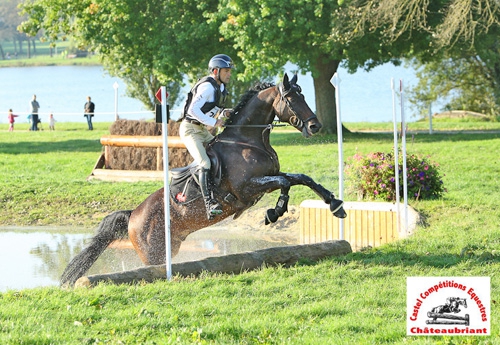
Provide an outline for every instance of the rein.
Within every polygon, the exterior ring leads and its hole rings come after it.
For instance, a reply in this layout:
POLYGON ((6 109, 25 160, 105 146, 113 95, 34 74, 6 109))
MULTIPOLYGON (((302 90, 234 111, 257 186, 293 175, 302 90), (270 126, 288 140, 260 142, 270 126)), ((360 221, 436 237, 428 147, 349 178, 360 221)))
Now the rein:
POLYGON ((275 127, 281 127, 288 126, 288 124, 269 124, 267 125, 225 125, 222 127, 231 127, 235 128, 237 127, 262 128, 267 128, 271 129, 275 127))

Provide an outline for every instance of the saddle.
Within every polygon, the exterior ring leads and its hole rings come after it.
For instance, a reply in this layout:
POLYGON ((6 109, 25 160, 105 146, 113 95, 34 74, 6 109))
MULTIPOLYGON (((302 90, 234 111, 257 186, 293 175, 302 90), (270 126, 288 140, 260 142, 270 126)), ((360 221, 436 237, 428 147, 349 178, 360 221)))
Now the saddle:
MULTIPOLYGON (((197 164, 194 162, 187 166, 169 170, 172 176, 170 184, 170 193, 172 200, 179 204, 183 205, 188 204, 202 197, 201 191, 198 180, 197 172, 198 168, 197 164)), ((207 154, 211 162, 210 176, 211 176, 209 189, 213 192, 222 196, 225 201, 233 200, 237 199, 231 194, 223 191, 219 188, 222 178, 221 162, 217 154, 209 145, 207 148, 207 154)))

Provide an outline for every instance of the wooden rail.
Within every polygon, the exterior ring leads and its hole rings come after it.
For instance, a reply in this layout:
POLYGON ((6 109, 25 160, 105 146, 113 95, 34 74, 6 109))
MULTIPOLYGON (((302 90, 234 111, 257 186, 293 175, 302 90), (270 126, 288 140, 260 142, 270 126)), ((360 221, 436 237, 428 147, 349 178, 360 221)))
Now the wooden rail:
MULTIPOLYGON (((162 169, 163 143, 163 136, 139 136, 117 135, 107 135, 102 137, 100 141, 104 148, 104 152, 99 158, 88 180, 95 179, 109 181, 125 181, 129 182, 142 181, 162 180, 164 176, 162 169), (111 169, 110 164, 110 147, 123 147, 146 148, 156 148, 156 171, 140 170, 141 171, 131 170, 119 170, 111 169)), ((168 148, 185 148, 184 144, 179 136, 169 136, 167 139, 168 148)))
MULTIPOLYGON (((134 147, 157 148, 163 148, 163 136, 136 136, 114 135, 107 135, 102 137, 100 141, 103 146, 126 147, 134 147)), ((167 139, 167 143, 169 148, 185 148, 184 144, 179 136, 169 136, 167 139)))

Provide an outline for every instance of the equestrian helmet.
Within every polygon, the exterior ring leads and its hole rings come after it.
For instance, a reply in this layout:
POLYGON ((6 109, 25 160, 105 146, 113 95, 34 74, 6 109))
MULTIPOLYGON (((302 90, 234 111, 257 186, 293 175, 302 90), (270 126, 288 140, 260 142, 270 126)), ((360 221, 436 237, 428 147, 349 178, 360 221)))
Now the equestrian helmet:
POLYGON ((234 65, 232 59, 227 55, 223 54, 219 54, 214 56, 210 59, 208 66, 210 71, 221 68, 234 68, 234 65))

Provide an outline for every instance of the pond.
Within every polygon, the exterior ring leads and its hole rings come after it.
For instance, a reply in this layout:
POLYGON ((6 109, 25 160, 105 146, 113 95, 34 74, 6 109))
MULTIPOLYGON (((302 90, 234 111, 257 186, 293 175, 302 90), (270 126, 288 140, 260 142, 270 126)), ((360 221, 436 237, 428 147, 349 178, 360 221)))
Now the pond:
MULTIPOLYGON (((33 228, 5 227, 0 229, 0 292, 47 286, 58 286, 59 278, 70 260, 82 250, 93 235, 92 231, 82 229, 78 231, 58 228, 40 227, 33 228)), ((197 260, 212 256, 217 256, 288 245, 298 244, 298 236, 283 233, 255 231, 245 231, 216 227, 211 227, 193 233, 183 242, 179 254, 172 259, 172 263, 197 260)), ((109 246, 89 270, 88 275, 116 272, 132 269, 143 266, 137 255, 126 241, 125 245, 109 246)))
MULTIPOLYGON (((153 117, 151 109, 146 109, 141 102, 128 96, 126 90, 126 84, 118 78, 109 76, 101 66, 38 66, 34 67, 20 67, 0 68, 0 80, 9 80, 9 86, 0 89, 0 123, 7 123, 7 109, 12 108, 15 114, 22 115, 16 122, 28 123, 26 117, 29 111, 28 105, 34 93, 41 106, 40 113, 42 124, 46 121, 49 113, 53 113, 56 120, 60 122, 85 122, 83 115, 83 107, 87 96, 91 96, 96 108, 95 122, 113 121, 115 116, 115 106, 121 118, 132 120, 149 119, 153 117), (119 86, 115 95, 114 83, 119 86)), ((377 67, 369 72, 360 70, 350 75, 345 68, 339 67, 338 74, 342 80, 341 93, 342 118, 346 122, 385 122, 392 121, 392 100, 391 77, 398 83, 403 78, 406 88, 417 83, 416 73, 411 67, 397 66, 388 63, 377 67)), ((315 98, 314 85, 311 73, 299 75, 299 83, 308 104, 315 110, 315 98)), ((182 95, 177 104, 171 104, 171 119, 177 119, 180 115, 185 100, 182 95)), ((298 68, 288 62, 284 68, 289 75, 298 68)), ((406 111, 409 119, 415 112, 408 102, 406 111)), ((191 86, 187 82, 181 94, 187 94, 191 86)), ((331 87, 332 97, 335 89, 331 87)))

